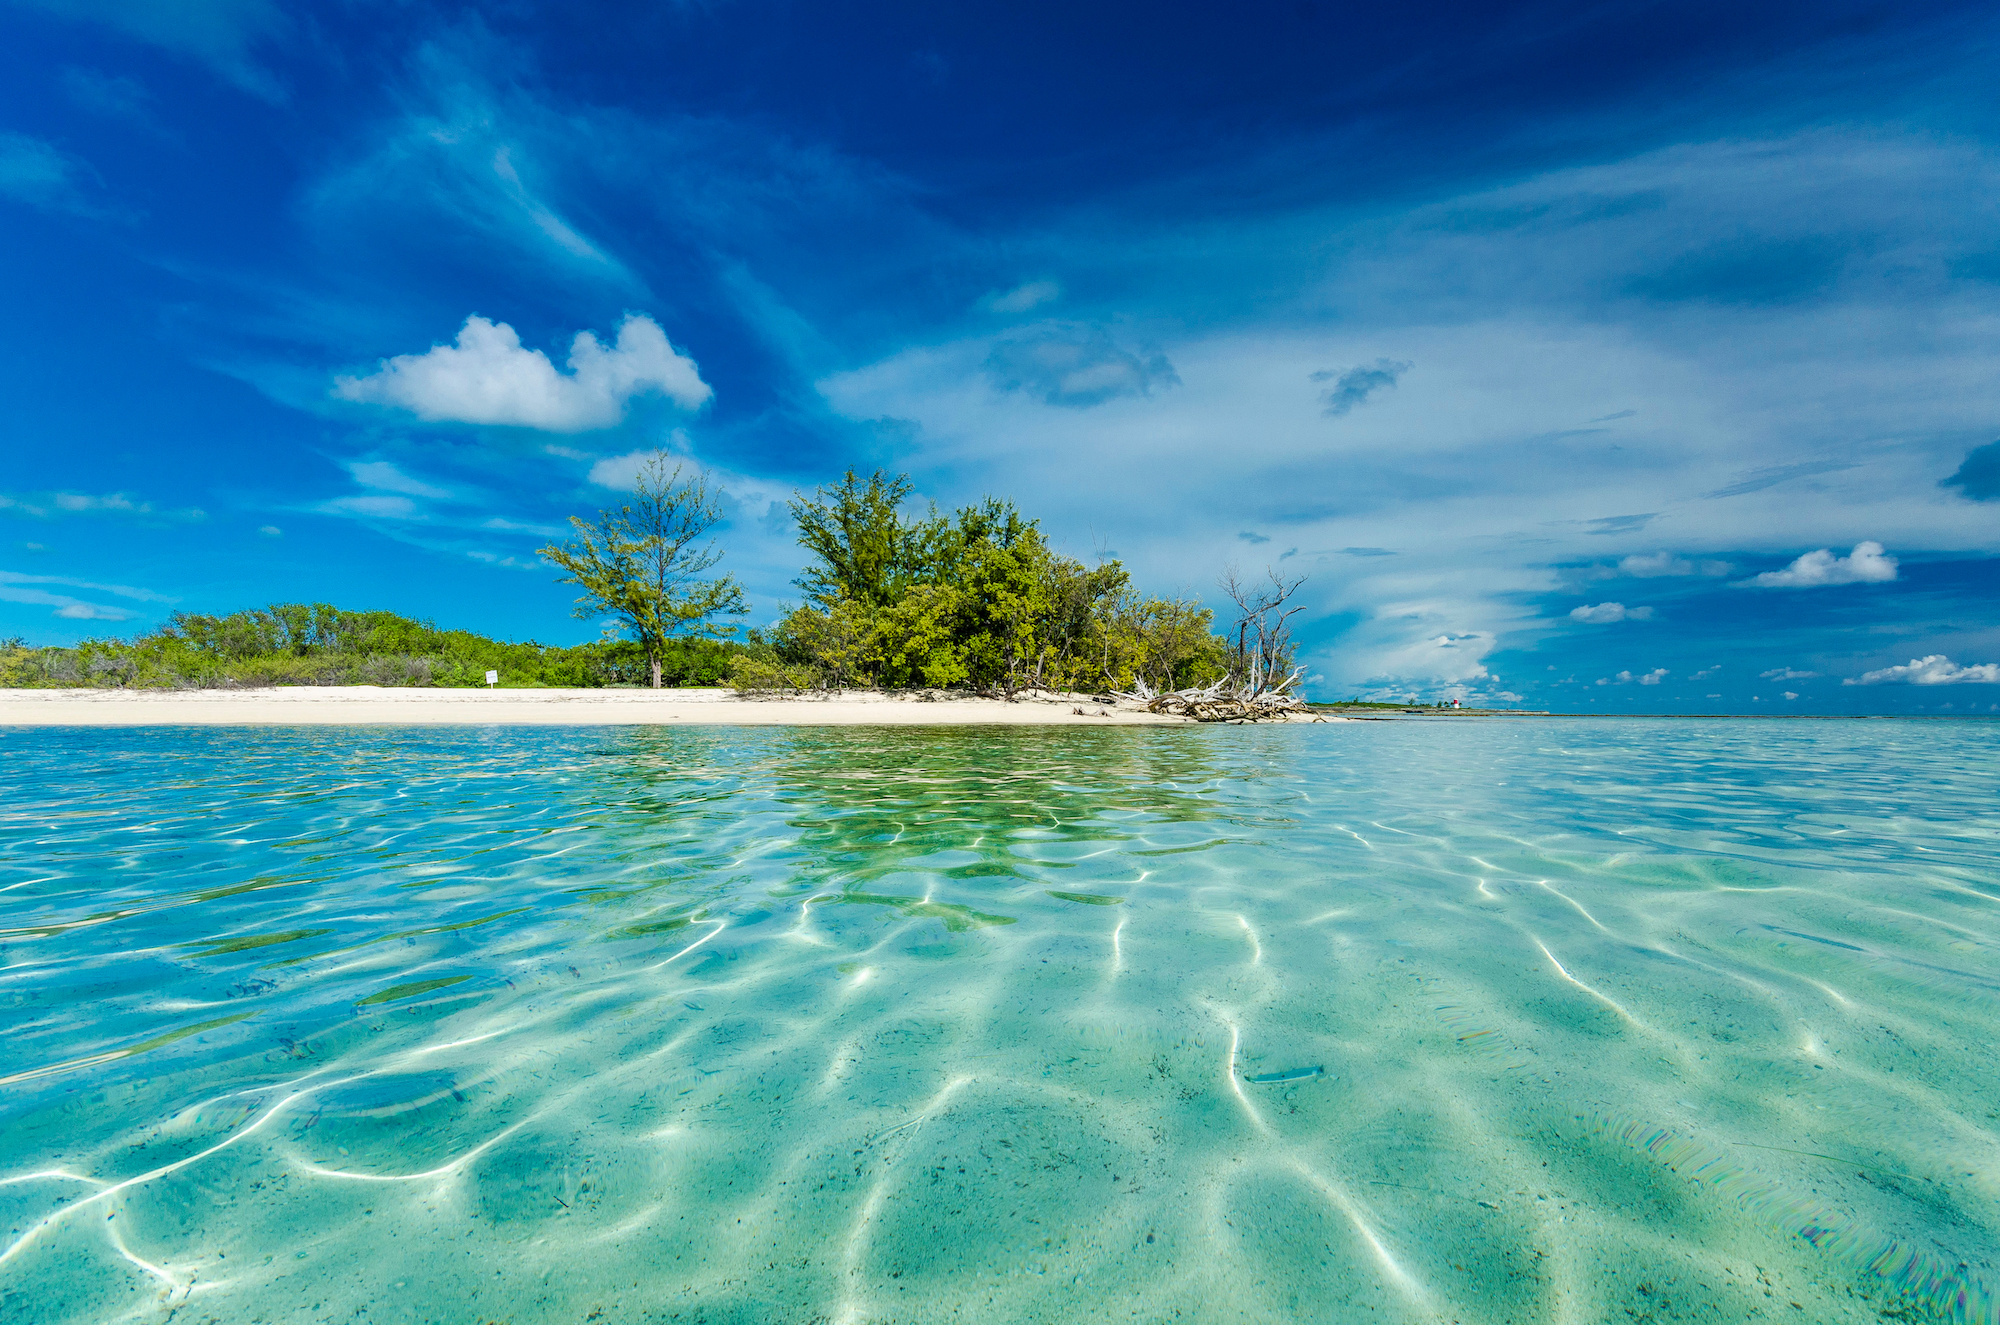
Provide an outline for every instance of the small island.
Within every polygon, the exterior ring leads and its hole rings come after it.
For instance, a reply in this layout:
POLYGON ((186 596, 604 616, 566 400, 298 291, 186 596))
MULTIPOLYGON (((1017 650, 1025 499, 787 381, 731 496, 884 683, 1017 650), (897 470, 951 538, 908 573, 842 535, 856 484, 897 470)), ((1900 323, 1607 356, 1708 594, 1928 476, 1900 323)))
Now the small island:
POLYGON ((89 639, 69 649, 0 641, 0 724, 62 725, 293 723, 787 723, 1105 723, 1129 725, 1326 720, 1295 693, 1300 678, 1288 604, 1304 577, 1246 584, 1232 568, 1221 582, 1236 610, 1229 635, 1216 630, 1215 612, 1197 601, 1143 594, 1115 558, 1089 567, 1052 549, 1037 523, 1000 498, 913 518, 902 513, 911 485, 903 475, 853 473, 790 504, 809 563, 796 582, 805 599, 765 630, 739 628, 748 606, 711 535, 719 520, 708 478, 659 453, 641 468, 625 505, 572 521, 573 538, 541 553, 580 593, 574 613, 602 627, 603 639, 570 647, 504 641, 391 613, 287 602, 220 615, 176 611, 163 626, 131 639, 89 639))

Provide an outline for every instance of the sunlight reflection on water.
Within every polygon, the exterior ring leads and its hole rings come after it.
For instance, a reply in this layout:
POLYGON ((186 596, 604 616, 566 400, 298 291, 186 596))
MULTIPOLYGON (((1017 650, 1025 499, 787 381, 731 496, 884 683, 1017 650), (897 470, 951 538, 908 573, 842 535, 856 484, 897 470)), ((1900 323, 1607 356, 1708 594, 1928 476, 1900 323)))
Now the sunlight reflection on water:
POLYGON ((43 1321, 153 1320, 177 1304, 215 1320, 639 1320, 1157 1319, 1576 1320, 1804 1314, 1814 1320, 1995 1320, 2000 1187, 1997 727, 1973 723, 1538 722, 1203 729, 56 730, 0 732, 0 1213, 0 1316, 43 1321))

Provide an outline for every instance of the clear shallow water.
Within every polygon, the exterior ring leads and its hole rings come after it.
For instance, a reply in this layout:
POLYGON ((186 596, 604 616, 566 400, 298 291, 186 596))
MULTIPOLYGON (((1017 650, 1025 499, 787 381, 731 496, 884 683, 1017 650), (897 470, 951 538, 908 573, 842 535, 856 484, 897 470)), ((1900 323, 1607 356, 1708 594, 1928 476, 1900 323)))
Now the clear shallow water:
POLYGON ((192 730, 0 731, 0 1317, 10 1321, 1206 1321, 1995 1320, 2000 1268, 2000 727, 1975 723, 1453 722, 1166 730, 192 730))

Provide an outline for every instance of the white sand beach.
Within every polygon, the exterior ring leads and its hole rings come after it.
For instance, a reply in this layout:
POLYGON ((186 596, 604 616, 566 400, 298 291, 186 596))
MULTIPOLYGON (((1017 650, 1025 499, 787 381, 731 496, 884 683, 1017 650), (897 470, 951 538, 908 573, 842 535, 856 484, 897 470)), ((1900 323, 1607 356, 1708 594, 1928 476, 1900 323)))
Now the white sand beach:
POLYGON ((466 689, 299 686, 189 691, 106 689, 0 689, 0 726, 279 725, 380 724, 401 725, 1184 725, 1191 720, 1100 703, 1088 697, 1037 694, 1012 701, 977 698, 940 698, 853 691, 831 696, 747 698, 729 689, 466 689))

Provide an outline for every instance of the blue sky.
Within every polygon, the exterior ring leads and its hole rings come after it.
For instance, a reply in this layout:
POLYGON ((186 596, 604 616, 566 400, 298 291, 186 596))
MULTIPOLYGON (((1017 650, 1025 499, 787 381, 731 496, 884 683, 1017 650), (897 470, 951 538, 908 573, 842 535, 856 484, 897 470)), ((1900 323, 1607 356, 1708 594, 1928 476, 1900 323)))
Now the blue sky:
POLYGON ((613 501, 637 454, 664 445, 711 469, 728 489, 726 551, 765 622, 790 598, 801 560, 782 503, 850 467, 907 470, 926 500, 1011 496, 1074 556, 1119 555, 1147 587, 1214 600, 1222 567, 1306 573, 1304 631, 1319 697, 1449 696, 1594 711, 1991 712, 2000 701, 2000 125, 1991 86, 2000 15, 1981 5, 1074 6, 689 4, 449 6, 261 0, 0 0, 0 633, 48 643, 142 629, 170 613, 304 599, 392 609, 513 638, 593 639, 534 552, 571 515, 613 501))

